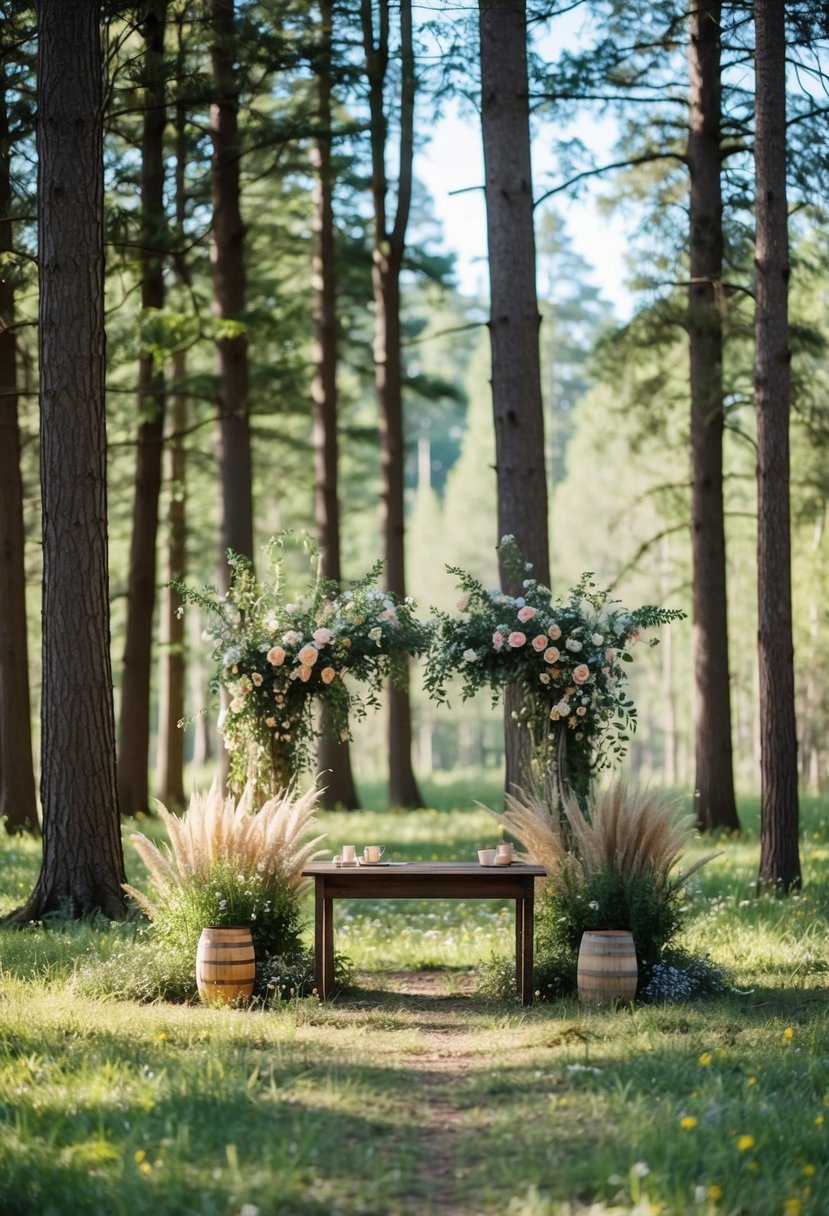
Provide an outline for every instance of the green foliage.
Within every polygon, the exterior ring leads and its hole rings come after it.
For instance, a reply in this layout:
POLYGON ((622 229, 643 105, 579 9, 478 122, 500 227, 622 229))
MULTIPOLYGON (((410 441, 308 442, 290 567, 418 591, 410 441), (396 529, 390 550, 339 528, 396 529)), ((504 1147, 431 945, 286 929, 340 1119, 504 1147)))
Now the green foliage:
POLYGON ((665 946, 676 936, 682 925, 682 891, 676 883, 664 883, 652 869, 645 868, 627 876, 610 867, 594 869, 575 863, 560 869, 555 882, 547 884, 538 909, 538 940, 540 957, 550 954, 573 958, 577 956, 583 932, 607 929, 629 930, 633 935, 638 958, 652 962, 659 959, 665 946))
POLYGON ((206 926, 243 926, 250 927, 256 953, 295 956, 299 949, 302 924, 298 905, 293 893, 267 883, 263 874, 254 869, 243 869, 228 858, 213 862, 207 876, 191 875, 187 883, 171 891, 166 899, 158 901, 151 929, 163 947, 195 956, 201 930, 206 926))
POLYGON ((382 562, 346 591, 321 575, 316 548, 307 537, 302 541, 317 569, 308 587, 301 592, 287 588, 282 548, 298 538, 283 533, 267 545, 269 581, 258 581, 249 559, 230 552, 231 586, 224 596, 214 586, 199 590, 179 582, 173 584, 185 601, 198 605, 209 616, 206 631, 219 670, 213 687, 224 689, 229 703, 220 725, 231 759, 230 787, 238 792, 251 780, 266 794, 287 788, 313 761, 313 745, 318 736, 316 710, 318 702, 328 705, 333 730, 342 738, 350 737, 350 716, 360 717, 379 705, 378 694, 386 678, 401 675, 403 656, 421 654, 428 644, 428 629, 415 617, 413 601, 408 597, 401 603, 378 585, 382 562))
MULTIPOLYGON (((550 589, 531 577, 523 577, 524 596, 512 596, 500 590, 487 590, 477 578, 458 568, 450 568, 463 592, 458 604, 461 616, 438 613, 424 680, 429 695, 440 703, 447 700, 446 686, 452 676, 461 675, 463 699, 473 698, 483 687, 490 687, 495 702, 508 684, 521 685, 527 699, 522 723, 532 732, 537 749, 551 746, 553 726, 566 728, 568 766, 577 772, 595 771, 623 757, 636 726, 636 708, 626 694, 627 665, 634 660, 630 649, 642 630, 684 618, 684 612, 648 605, 629 612, 606 590, 597 589, 590 573, 585 573, 566 599, 554 599, 550 589)), ((512 537, 503 537, 500 547, 506 564, 517 577, 531 573, 512 537)))
POLYGON ((684 1001, 705 997, 722 996, 735 986, 726 966, 713 962, 709 955, 695 955, 686 950, 673 948, 664 952, 658 961, 645 961, 639 964, 640 976, 637 992, 637 1001, 645 1003, 684 1001))
POLYGON ((71 990, 79 997, 92 1000, 114 998, 121 1001, 191 1003, 198 999, 195 969, 195 950, 181 938, 176 942, 171 939, 159 940, 153 931, 144 929, 134 941, 121 943, 108 953, 91 955, 80 962, 71 980, 71 990))

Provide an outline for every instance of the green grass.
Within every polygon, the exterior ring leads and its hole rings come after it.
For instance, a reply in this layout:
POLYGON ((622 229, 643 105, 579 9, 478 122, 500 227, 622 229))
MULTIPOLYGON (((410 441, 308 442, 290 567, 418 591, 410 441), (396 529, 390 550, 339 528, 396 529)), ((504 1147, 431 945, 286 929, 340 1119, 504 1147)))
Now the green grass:
MULTIPOLYGON (((203 1216, 416 1216, 577 1216, 635 1213, 639 1216, 822 1216, 829 1206, 829 805, 814 800, 803 805, 804 893, 787 900, 753 897, 758 857, 756 807, 743 805, 744 835, 701 871, 689 890, 685 946, 726 967, 736 991, 703 1001, 598 1011, 567 1001, 526 1008, 469 994, 469 971, 491 952, 512 948, 512 909, 491 902, 337 903, 338 944, 357 965, 357 987, 324 1006, 312 999, 249 1012, 86 999, 71 987, 74 969, 131 941, 136 926, 51 924, 46 930, 0 931, 0 1210, 10 1216, 151 1213, 203 1216), (394 972, 440 968, 434 992, 395 992, 394 972)), ((471 857, 495 826, 470 800, 470 809, 323 814, 332 853, 344 842, 386 844, 392 857, 471 857)), ((39 862, 38 843, 0 838, 0 910, 12 908, 32 888, 39 862)), ((129 878, 141 883, 127 825, 125 836, 129 878)))

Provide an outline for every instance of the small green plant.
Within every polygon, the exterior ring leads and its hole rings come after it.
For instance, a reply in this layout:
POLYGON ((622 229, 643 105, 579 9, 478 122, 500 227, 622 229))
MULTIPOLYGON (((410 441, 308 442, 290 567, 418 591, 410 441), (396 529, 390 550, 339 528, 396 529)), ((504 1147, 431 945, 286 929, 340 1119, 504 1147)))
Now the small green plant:
POLYGON ((252 791, 249 787, 238 802, 222 795, 215 782, 206 796, 195 792, 186 813, 180 819, 161 806, 158 812, 168 832, 170 844, 160 847, 139 832, 132 837, 134 846, 148 868, 151 889, 149 895, 128 884, 125 889, 151 921, 151 935, 171 961, 183 957, 194 958, 202 928, 206 926, 249 926, 257 956, 296 959, 302 954, 302 923, 301 898, 309 883, 302 874, 306 862, 315 856, 321 837, 308 839, 320 790, 312 788, 302 794, 290 791, 270 799, 257 810, 252 810, 252 791))
POLYGON ((584 931, 619 929, 631 931, 639 960, 655 964, 683 925, 683 884, 715 854, 706 855, 681 874, 674 869, 694 830, 690 819, 677 816, 675 803, 659 792, 638 790, 618 780, 592 798, 588 811, 584 811, 574 796, 565 797, 560 806, 526 794, 507 796, 505 812, 495 815, 505 830, 516 836, 532 858, 545 866, 549 875, 538 907, 537 928, 539 958, 575 959, 584 931))

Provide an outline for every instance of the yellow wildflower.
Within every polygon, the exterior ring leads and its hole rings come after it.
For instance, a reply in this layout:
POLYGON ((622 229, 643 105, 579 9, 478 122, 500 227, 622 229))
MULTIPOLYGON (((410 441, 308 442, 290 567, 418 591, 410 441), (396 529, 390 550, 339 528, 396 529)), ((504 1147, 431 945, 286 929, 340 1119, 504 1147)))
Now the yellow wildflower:
POLYGON ((736 1143, 736 1147, 738 1151, 743 1152, 747 1151, 755 1147, 755 1138, 749 1134, 743 1134, 738 1137, 736 1143))
POLYGON ((757 1077, 751 1074, 747 1079, 747 1083, 749 1086, 753 1086, 757 1084, 757 1077))
POLYGON ((710 1052, 705 1052, 700 1055, 698 1063, 704 1067, 710 1066, 712 1060, 712 1056, 710 1052))
POLYGON ((819 1127, 823 1127, 825 1122, 825 1116, 822 1114, 818 1114, 815 1119, 815 1125, 819 1127))
POLYGON ((787 1199, 784 1204, 784 1216, 801 1216, 802 1208, 802 1203, 799 1197, 792 1197, 787 1199))
POLYGON ((709 1185, 707 1189, 707 1195, 710 1200, 715 1203, 722 1199, 723 1195, 723 1191, 722 1187, 715 1183, 709 1185))
POLYGON ((140 1165, 144 1161, 146 1157, 146 1153, 144 1149, 140 1149, 135 1151, 134 1158, 135 1162, 140 1165))
POLYGON ((680 1127, 684 1130, 691 1130, 697 1127, 698 1123, 698 1119, 697 1116, 687 1115, 680 1119, 680 1127))
POLYGON ((802 1169, 802 1174, 806 1177, 813 1177, 816 1173, 816 1166, 813 1164, 805 1164, 802 1169))
POLYGON ((789 1042, 793 1039, 794 1035, 794 1029, 791 1027, 787 1027, 783 1033, 783 1039, 785 1042, 789 1042))

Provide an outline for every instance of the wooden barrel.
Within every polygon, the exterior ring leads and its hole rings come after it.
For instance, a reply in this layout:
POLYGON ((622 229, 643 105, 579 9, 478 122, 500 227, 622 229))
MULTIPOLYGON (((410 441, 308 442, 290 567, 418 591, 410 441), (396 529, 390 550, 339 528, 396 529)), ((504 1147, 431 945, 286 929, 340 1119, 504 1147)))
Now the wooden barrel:
POLYGON ((635 997, 638 980, 637 959, 632 935, 629 931, 617 930, 585 931, 580 944, 577 975, 578 985, 578 996, 581 1001, 599 1003, 619 1000, 628 1001, 635 997))
POLYGON ((247 1000, 252 995, 255 975, 255 955, 250 929, 245 927, 229 927, 207 926, 202 930, 198 944, 196 960, 196 978, 199 995, 205 1004, 232 1004, 240 998, 247 1000))

